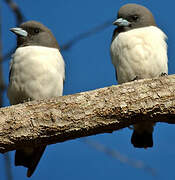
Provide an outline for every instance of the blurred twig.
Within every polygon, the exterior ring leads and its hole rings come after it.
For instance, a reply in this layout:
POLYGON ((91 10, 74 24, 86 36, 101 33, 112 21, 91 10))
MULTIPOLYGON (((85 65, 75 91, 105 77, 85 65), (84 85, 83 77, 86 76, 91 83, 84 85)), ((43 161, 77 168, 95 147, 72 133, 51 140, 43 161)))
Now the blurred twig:
POLYGON ((91 36, 101 31, 102 31, 107 28, 111 25, 112 25, 113 19, 111 19, 104 22, 104 23, 97 26, 93 28, 86 32, 80 34, 76 36, 70 40, 66 43, 61 46, 60 49, 65 51, 70 49, 70 48, 81 40, 89 37, 90 36, 91 36))
POLYGON ((143 161, 130 159, 115 149, 116 150, 111 149, 108 147, 104 146, 104 145, 99 143, 95 141, 90 140, 86 138, 81 138, 82 141, 87 144, 99 151, 104 153, 113 158, 116 159, 122 163, 127 164, 135 168, 142 169, 147 172, 150 173, 151 173, 152 176, 155 176, 156 174, 156 173, 155 169, 152 168, 144 163, 143 161))
POLYGON ((13 0, 4 0, 11 9, 14 14, 16 18, 16 24, 17 26, 21 24, 25 19, 25 18, 18 6, 13 0))
MULTIPOLYGON (((6 178, 7 180, 11 180, 13 179, 12 176, 11 168, 10 155, 9 153, 5 153, 4 156, 5 166, 6 174, 6 178)), ((6 86, 5 85, 3 77, 3 67, 1 62, 0 65, 0 107, 4 106, 3 105, 3 93, 5 89, 6 86)), ((4 61, 3 60, 2 51, 2 13, 0 16, 0 62, 4 61)), ((2 12, 1 9, 0 12, 2 12)))
POLYGON ((10 154, 9 153, 5 153, 4 156, 5 163, 6 177, 7 180, 12 180, 13 179, 12 174, 11 167, 10 154))
MULTIPOLYGON (((1 63, 0 64, 0 107, 2 107, 3 103, 3 94, 5 87, 4 81, 3 78, 2 63, 1 63)), ((0 13, 0 63, 1 62, 4 60, 1 58, 3 58, 2 55, 2 18, 1 17, 2 17, 0 13)), ((3 12, 1 10, 0 8, 0 12, 3 12)))

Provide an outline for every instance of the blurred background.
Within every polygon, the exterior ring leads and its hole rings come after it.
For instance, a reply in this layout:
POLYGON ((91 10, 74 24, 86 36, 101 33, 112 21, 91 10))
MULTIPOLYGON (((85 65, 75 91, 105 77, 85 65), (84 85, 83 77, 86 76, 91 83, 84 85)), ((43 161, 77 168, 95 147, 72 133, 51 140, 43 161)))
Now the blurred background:
MULTIPOLYGON (((175 37, 174 4, 173 0, 161 1, 135 0, 136 1, 124 0, 90 0, 86 1, 82 0, 54 0, 50 1, 46 0, 1 0, 0 9, 0 25, 1 31, 0 38, 1 50, 0 54, 2 61, 2 76, 0 76, 0 88, 4 87, 3 96, 1 103, 2 106, 8 106, 9 102, 6 95, 6 88, 8 84, 8 79, 10 56, 16 45, 16 36, 8 30, 21 22, 16 20, 16 15, 9 5, 15 3, 19 9, 22 15, 21 21, 34 20, 41 22, 51 29, 62 49, 62 54, 66 64, 66 79, 64 89, 64 95, 77 93, 113 85, 116 84, 114 68, 111 63, 109 50, 113 31, 115 27, 111 24, 116 17, 118 9, 123 5, 127 3, 137 3, 145 6, 152 11, 159 27, 167 34, 168 38, 169 74, 175 74, 175 37)), ((150 149, 137 149, 132 146, 130 142, 132 131, 128 128, 113 132, 112 134, 104 134, 69 141, 48 146, 35 172, 30 180, 37 180, 58 179, 65 180, 74 179, 78 180, 101 179, 99 180, 112 179, 143 179, 141 180, 151 179, 167 180, 175 179, 174 167, 175 153, 175 143, 173 139, 175 138, 175 129, 174 125, 160 123, 156 125, 154 132, 154 147, 150 149)), ((23 167, 14 167, 14 151, 7 154, 0 154, 0 180, 13 180, 26 179, 26 169, 23 167)))

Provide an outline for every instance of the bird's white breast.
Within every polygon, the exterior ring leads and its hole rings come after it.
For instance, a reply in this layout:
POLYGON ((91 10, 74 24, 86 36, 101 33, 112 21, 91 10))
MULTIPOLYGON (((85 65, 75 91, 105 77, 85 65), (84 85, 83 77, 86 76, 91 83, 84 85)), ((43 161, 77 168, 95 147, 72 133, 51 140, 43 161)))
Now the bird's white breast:
POLYGON ((121 83, 127 82, 133 80, 136 76, 140 79, 145 78, 151 78, 160 76, 161 73, 168 73, 167 60, 168 62, 167 55, 167 51, 166 36, 159 28, 152 26, 147 27, 139 28, 124 32, 120 33, 113 41, 111 45, 111 54, 112 62, 117 72, 118 82, 121 83))
POLYGON ((17 48, 17 49, 12 58, 11 63, 11 72, 10 81, 8 89, 8 96, 11 104, 23 103, 23 101, 55 97, 62 95, 63 89, 63 84, 65 73, 64 61, 58 49, 54 48, 50 48, 39 46, 28 46, 24 47, 17 48))

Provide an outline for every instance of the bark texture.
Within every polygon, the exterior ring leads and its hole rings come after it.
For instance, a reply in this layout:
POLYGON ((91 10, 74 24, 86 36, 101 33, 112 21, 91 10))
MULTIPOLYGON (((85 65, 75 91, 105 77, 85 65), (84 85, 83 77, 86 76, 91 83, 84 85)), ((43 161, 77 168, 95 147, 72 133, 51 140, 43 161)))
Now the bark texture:
POLYGON ((22 147, 27 146, 35 146, 51 144, 81 137, 110 132, 144 121, 175 123, 175 75, 170 76, 162 77, 155 79, 149 79, 136 81, 115 86, 108 87, 72 95, 64 96, 58 98, 27 102, 28 103, 21 104, 0 109, 0 152, 2 153, 22 147))

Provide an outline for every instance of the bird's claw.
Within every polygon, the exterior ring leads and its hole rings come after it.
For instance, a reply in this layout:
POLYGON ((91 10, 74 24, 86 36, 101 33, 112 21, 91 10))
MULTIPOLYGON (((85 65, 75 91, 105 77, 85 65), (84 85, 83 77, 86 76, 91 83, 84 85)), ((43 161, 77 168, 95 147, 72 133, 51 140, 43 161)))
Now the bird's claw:
POLYGON ((136 76, 132 81, 138 80, 138 76, 136 76))
POLYGON ((167 76, 169 74, 165 73, 161 73, 160 77, 161 76, 167 76))

